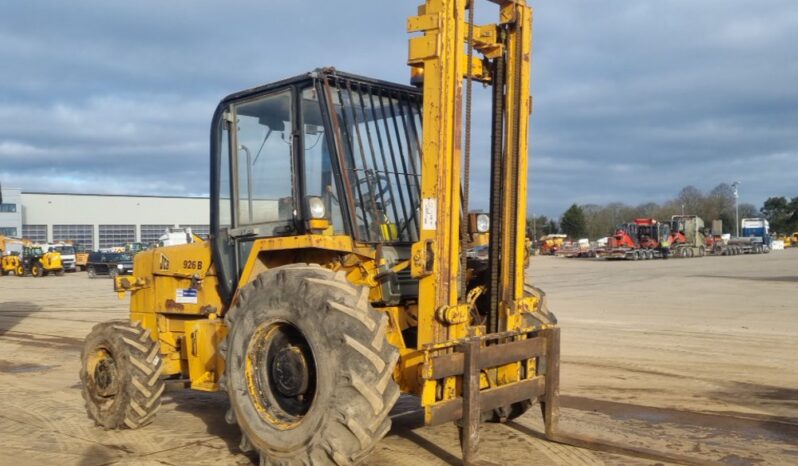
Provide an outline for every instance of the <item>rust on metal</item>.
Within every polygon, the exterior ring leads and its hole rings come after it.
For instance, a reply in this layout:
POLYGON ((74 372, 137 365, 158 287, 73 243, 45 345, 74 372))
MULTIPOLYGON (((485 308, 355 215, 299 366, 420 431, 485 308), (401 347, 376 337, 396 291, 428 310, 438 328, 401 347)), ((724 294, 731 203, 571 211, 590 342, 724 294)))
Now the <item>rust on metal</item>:
POLYGON ((546 380, 545 392, 542 404, 546 436, 552 440, 558 431, 560 411, 559 386, 560 356, 560 329, 557 327, 545 329, 541 332, 546 340, 547 349, 545 374, 546 380))
MULTIPOLYGON (((529 399, 535 399, 544 394, 545 377, 539 376, 530 379, 480 391, 480 409, 484 411, 493 409, 516 402, 529 399)), ((428 425, 436 425, 463 418, 463 398, 454 398, 428 407, 428 425)))
MULTIPOLYGON (((540 336, 498 345, 494 345, 479 349, 476 359, 479 369, 495 367, 510 363, 534 358, 546 354, 546 341, 540 336)), ((424 374, 429 374, 429 379, 439 379, 464 373, 464 353, 458 352, 431 358, 425 366, 424 374)))
POLYGON ((463 454, 463 463, 467 466, 475 464, 478 456, 479 440, 479 425, 481 420, 480 393, 480 370, 479 366, 480 342, 479 338, 471 338, 459 348, 462 352, 456 353, 462 356, 465 362, 463 384, 463 411, 464 416, 460 430, 461 445, 463 454))
POLYGON ((172 310, 183 311, 184 309, 184 305, 180 303, 175 302, 175 300, 171 299, 167 299, 165 303, 167 309, 172 310))

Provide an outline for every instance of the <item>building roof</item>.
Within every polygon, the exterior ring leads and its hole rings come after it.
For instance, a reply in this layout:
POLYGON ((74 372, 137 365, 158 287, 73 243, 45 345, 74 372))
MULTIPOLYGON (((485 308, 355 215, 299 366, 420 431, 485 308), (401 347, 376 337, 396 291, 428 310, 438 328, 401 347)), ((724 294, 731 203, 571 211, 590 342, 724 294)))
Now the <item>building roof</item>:
POLYGON ((130 194, 110 194, 88 193, 70 193, 48 192, 37 192, 23 191, 22 194, 68 196, 82 196, 105 197, 141 198, 158 198, 181 199, 196 199, 205 200, 209 199, 209 196, 180 196, 158 195, 130 194))

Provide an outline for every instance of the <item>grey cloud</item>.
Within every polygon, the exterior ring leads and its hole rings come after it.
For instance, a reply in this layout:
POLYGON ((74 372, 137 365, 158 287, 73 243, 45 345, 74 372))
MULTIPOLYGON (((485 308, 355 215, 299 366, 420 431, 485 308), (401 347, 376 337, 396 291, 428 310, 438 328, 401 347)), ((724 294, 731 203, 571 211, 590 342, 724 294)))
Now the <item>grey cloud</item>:
MULTIPOLYGON (((189 194, 207 193, 207 157, 209 118, 217 101, 227 93, 325 65, 399 82, 407 82, 405 17, 415 13, 415 2, 386 2, 291 0, 212 2, 146 0, 135 2, 29 0, 5 5, 0 24, 0 181, 32 190, 189 194)), ((674 195, 689 183, 706 190, 721 182, 741 180, 743 200, 758 204, 770 195, 798 195, 798 85, 798 4, 791 0, 674 0, 654 2, 574 0, 536 3, 533 84, 535 104, 531 130, 530 211, 556 216, 572 202, 586 203, 663 201, 674 195)), ((488 94, 478 88, 474 110, 475 127, 472 206, 487 207, 488 94)))

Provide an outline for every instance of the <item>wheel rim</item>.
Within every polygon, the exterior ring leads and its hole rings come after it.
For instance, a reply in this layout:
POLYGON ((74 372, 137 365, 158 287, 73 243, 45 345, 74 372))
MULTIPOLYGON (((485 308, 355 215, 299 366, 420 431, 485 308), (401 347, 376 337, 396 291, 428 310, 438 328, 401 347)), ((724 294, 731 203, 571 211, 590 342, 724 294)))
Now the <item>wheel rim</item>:
POLYGON ((299 329, 286 322, 272 322, 261 325, 254 333, 248 347, 245 370, 248 393, 260 417, 266 422, 280 430, 287 430, 297 427, 313 405, 316 392, 316 380, 317 376, 314 356, 306 339, 299 329))
POLYGON ((106 348, 97 348, 88 359, 86 368, 90 383, 90 392, 93 398, 100 404, 111 400, 119 393, 119 380, 116 362, 111 353, 106 348))

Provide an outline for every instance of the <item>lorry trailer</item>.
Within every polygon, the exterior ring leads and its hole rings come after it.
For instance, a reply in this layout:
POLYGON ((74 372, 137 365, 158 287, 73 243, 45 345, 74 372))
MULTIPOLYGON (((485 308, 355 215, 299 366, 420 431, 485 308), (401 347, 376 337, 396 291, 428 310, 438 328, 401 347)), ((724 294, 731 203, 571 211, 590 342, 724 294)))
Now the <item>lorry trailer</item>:
MULTIPOLYGON (((734 237, 722 234, 722 220, 714 220, 712 228, 706 238, 707 249, 710 254, 727 256, 732 255, 769 253, 770 249, 770 239, 767 246, 764 242, 763 237, 753 236, 756 234, 761 234, 762 230, 752 231, 752 236, 742 237, 734 237)), ((763 228, 767 231, 767 221, 762 219, 743 219, 746 220, 763 220, 765 224, 755 228, 763 228)))
POLYGON ((667 258, 669 252, 662 245, 669 235, 670 230, 668 224, 659 222, 655 219, 645 218, 637 218, 634 222, 623 224, 618 226, 614 235, 608 238, 606 246, 596 249, 596 256, 608 259, 639 260, 648 260, 658 258, 667 258))

